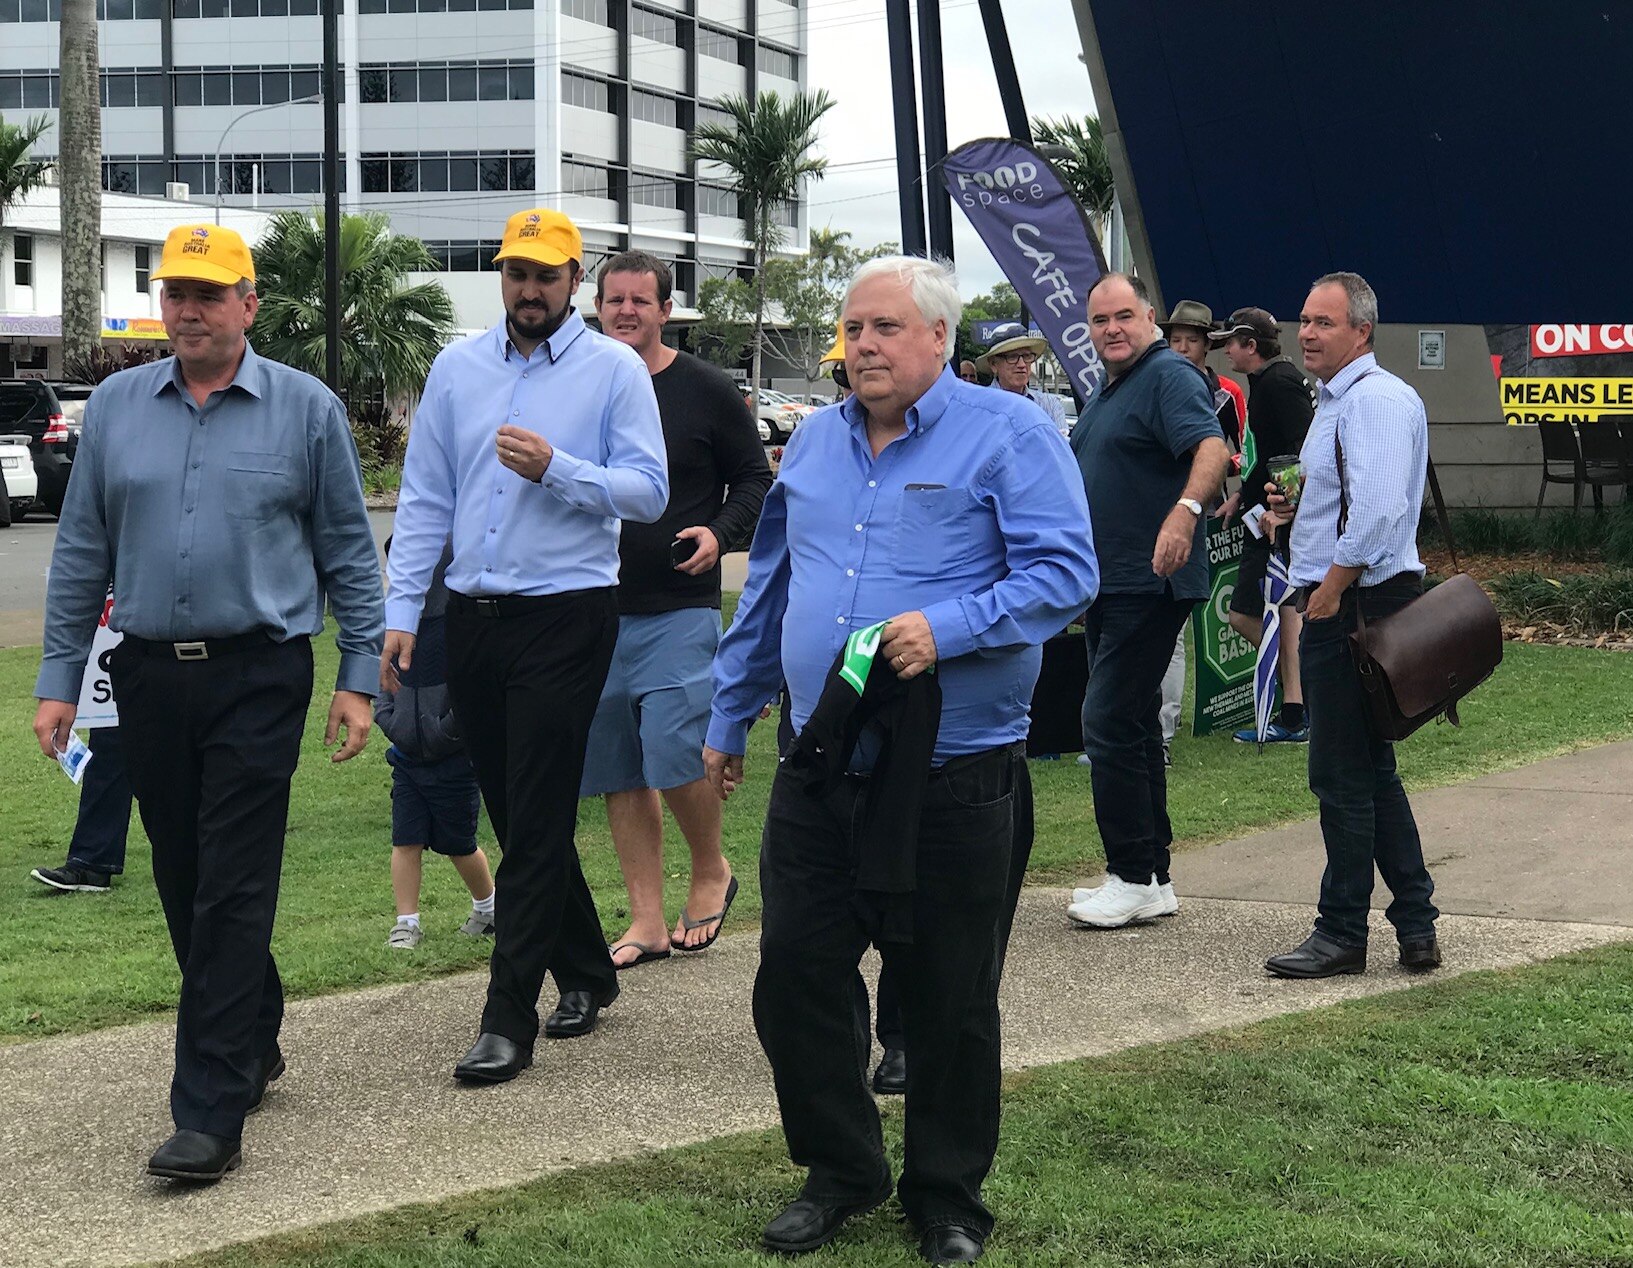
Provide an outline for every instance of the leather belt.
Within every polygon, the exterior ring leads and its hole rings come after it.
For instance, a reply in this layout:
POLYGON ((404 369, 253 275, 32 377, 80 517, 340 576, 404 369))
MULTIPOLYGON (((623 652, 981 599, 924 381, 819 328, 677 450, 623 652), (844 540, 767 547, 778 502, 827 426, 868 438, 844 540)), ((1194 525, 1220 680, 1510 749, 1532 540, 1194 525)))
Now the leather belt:
POLYGON ((203 661, 274 645, 271 637, 266 631, 255 631, 244 635, 222 638, 172 642, 148 640, 126 635, 122 643, 138 654, 146 657, 187 661, 203 661))
POLYGON ((462 615, 471 615, 491 619, 514 618, 551 610, 558 610, 581 600, 596 591, 567 591, 543 595, 518 595, 470 596, 449 590, 447 610, 462 615))

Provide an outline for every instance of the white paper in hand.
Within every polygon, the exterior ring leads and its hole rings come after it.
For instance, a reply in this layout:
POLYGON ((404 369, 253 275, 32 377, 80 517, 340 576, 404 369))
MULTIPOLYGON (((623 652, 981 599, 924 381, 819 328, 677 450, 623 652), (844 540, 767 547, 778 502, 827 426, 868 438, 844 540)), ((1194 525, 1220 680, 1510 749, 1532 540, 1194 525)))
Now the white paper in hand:
POLYGON ((1260 524, 1260 520, 1267 509, 1259 505, 1251 508, 1243 514, 1243 524, 1256 539, 1262 539, 1266 536, 1264 528, 1260 524))
POLYGON ((93 757, 92 751, 80 738, 77 733, 71 731, 67 746, 57 751, 55 755, 62 769, 75 785, 80 785, 85 768, 93 757))

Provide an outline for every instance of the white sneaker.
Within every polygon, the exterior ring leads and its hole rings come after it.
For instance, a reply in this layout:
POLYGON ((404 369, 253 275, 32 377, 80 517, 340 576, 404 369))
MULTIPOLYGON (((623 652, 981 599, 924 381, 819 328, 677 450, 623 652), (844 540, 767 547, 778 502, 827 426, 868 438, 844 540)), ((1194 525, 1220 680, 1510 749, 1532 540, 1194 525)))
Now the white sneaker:
POLYGON ((1132 884, 1114 875, 1109 875, 1106 881, 1089 899, 1071 904, 1066 912, 1073 923, 1098 928, 1120 928, 1132 922, 1152 918, 1164 913, 1165 904, 1160 887, 1153 881, 1143 885, 1132 884))
POLYGON ((388 939, 388 947, 395 949, 412 949, 419 946, 423 938, 423 932, 419 924, 400 920, 394 924, 388 939))
MULTIPOLYGON (((1180 904, 1173 885, 1171 882, 1158 885, 1163 906, 1156 914, 1163 917, 1172 916, 1178 913, 1180 904)), ((1080 904, 1089 901, 1105 883, 1106 877, 1102 877, 1100 883, 1096 886, 1075 888, 1072 892, 1072 904, 1080 904)))

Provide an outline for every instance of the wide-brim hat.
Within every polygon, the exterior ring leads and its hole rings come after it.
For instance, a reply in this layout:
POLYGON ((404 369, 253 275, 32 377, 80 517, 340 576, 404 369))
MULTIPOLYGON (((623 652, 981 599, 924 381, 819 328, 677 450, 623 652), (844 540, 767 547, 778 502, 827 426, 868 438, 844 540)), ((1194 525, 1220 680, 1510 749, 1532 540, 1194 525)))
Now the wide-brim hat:
POLYGON ((1177 303, 1167 320, 1158 324, 1165 338, 1170 338, 1174 327, 1181 326, 1197 329, 1207 336, 1214 328, 1214 321, 1211 308, 1197 301, 1183 300, 1177 303))
POLYGON ((995 373, 992 363, 993 358, 1015 351, 1030 350, 1040 357, 1048 350, 1047 340, 1039 336, 1019 335, 1004 339, 994 345, 976 360, 977 369, 990 374, 995 373))

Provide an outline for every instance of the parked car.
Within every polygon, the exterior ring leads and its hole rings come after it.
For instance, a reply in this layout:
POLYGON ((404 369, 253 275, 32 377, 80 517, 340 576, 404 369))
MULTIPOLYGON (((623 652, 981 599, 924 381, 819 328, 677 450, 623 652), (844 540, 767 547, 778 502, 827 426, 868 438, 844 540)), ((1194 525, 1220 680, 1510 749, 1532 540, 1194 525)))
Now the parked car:
POLYGON ((85 405, 95 389, 94 385, 71 383, 51 383, 50 386, 56 395, 68 426, 69 433, 66 454, 71 464, 77 456, 77 448, 82 430, 85 405))
POLYGON ((774 404, 787 407, 796 410, 803 416, 814 412, 815 406, 800 401, 794 397, 776 390, 767 388, 762 390, 761 394, 762 400, 767 400, 774 404))
POLYGON ((52 387, 44 381, 9 379, 0 381, 0 434, 27 434, 37 485, 36 501, 53 515, 60 513, 72 459, 70 430, 61 405, 52 387))
MULTIPOLYGON (((770 389, 762 389, 758 403, 757 414, 758 424, 766 430, 762 440, 784 443, 791 437, 795 428, 805 415, 799 409, 770 399, 773 394, 770 389)), ((745 405, 749 400, 749 395, 745 388, 744 395, 745 405)))
POLYGON ((0 435, 0 527, 9 526, 13 521, 23 519, 35 503, 38 485, 29 446, 29 436, 21 434, 0 435))

